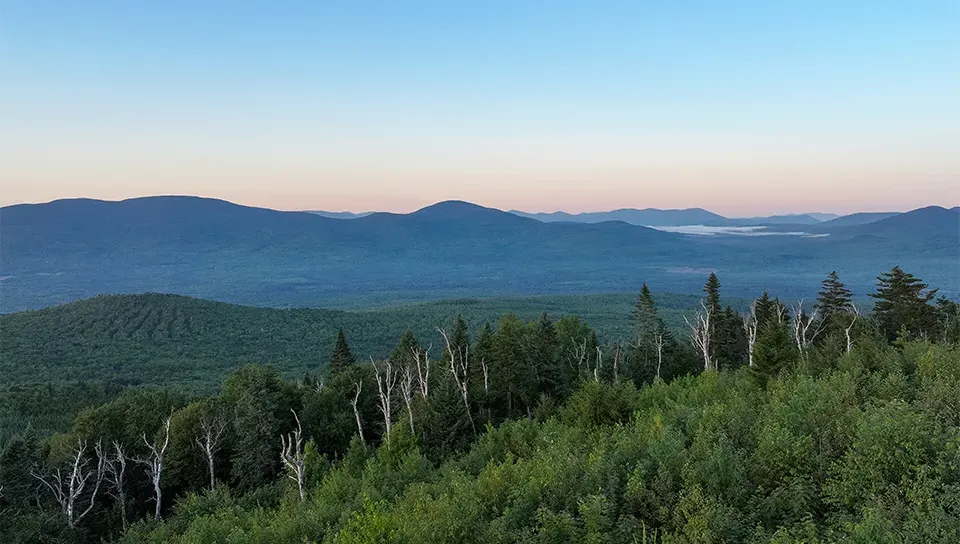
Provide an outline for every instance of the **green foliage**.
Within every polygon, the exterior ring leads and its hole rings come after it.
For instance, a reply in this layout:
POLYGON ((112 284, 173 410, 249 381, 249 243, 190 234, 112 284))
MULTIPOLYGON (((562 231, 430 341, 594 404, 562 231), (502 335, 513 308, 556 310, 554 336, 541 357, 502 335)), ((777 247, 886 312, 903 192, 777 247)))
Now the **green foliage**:
MULTIPOLYGON (((738 369, 731 358, 723 371, 693 375, 691 347, 668 343, 660 381, 636 370, 637 353, 623 359, 616 378, 610 365, 617 346, 601 346, 593 329, 575 317, 525 320, 511 313, 480 327, 472 346, 467 319, 458 319, 451 330, 457 362, 470 363, 465 383, 436 353, 425 385, 417 378, 409 404, 393 389, 393 433, 388 443, 371 364, 345 363, 328 377, 316 372, 291 382, 273 367, 249 364, 231 372, 216 395, 195 398, 171 389, 134 388, 98 401, 99 388, 86 388, 92 399, 67 402, 65 411, 79 410, 66 432, 50 435, 27 426, 16 429, 0 450, 0 541, 127 542, 673 542, 956 542, 960 537, 960 408, 960 347, 916 340, 906 333, 890 345, 870 318, 862 318, 850 349, 835 334, 815 343, 801 365, 793 336, 779 318, 779 301, 767 296, 758 301, 765 315, 750 369, 738 369), (105 490, 94 502, 95 510, 73 531, 67 530, 54 500, 30 472, 62 464, 77 440, 121 442, 131 458, 124 502, 105 490), (123 532, 118 519, 121 504, 135 521, 152 511, 150 486, 140 460, 148 454, 143 437, 154 438, 167 415, 172 419, 162 481, 164 522, 139 521, 123 532), (302 501, 280 465, 280 436, 295 429, 294 412, 303 424, 306 497, 302 501), (196 443, 201 422, 214 415, 228 423, 216 458, 218 486, 211 490, 205 461, 196 443)), ((389 360, 399 368, 415 368, 412 353, 420 343, 412 329, 404 331, 389 360)), ((48 391, 11 388, 10 413, 34 406, 48 391)), ((721 312, 714 334, 734 340, 726 349, 735 354, 742 348, 729 325, 740 317, 729 307, 721 312)), ((660 318, 648 289, 640 298, 650 324, 660 318)), ((897 314, 904 329, 914 313, 897 314)), ((634 331, 647 329, 634 320, 634 331)))
POLYGON ((337 337, 333 348, 328 366, 329 374, 333 376, 342 371, 349 366, 355 363, 355 359, 349 346, 342 328, 337 331, 337 337))
POLYGON ((882 273, 877 279, 877 292, 870 295, 876 300, 873 313, 882 331, 889 340, 894 340, 901 328, 905 329, 911 337, 928 338, 936 333, 936 312, 934 307, 928 303, 935 298, 937 289, 928 290, 928 286, 911 274, 905 272, 896 265, 888 272, 882 273))
POLYGON ((754 350, 754 366, 750 368, 751 372, 761 383, 789 368, 797 362, 798 356, 796 345, 787 328, 786 324, 770 324, 759 335, 754 350))

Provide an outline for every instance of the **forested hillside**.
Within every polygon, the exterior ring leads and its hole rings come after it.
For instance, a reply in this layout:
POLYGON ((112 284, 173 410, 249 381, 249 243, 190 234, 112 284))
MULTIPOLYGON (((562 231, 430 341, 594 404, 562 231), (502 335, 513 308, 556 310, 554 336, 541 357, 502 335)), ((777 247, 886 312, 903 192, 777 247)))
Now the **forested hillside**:
MULTIPOLYGON (((604 295, 463 299, 354 312, 313 309, 275 309, 233 305, 174 295, 147 294, 143 295, 108 295, 42 310, 0 316, 0 385, 110 380, 117 383, 164 385, 190 390, 214 390, 230 370, 247 363, 269 364, 288 377, 323 369, 339 329, 343 329, 359 358, 386 358, 406 329, 439 346, 436 327, 448 326, 457 315, 463 316, 476 334, 485 323, 495 324, 502 314, 511 313, 528 322, 545 313, 554 318, 575 314, 593 325, 601 338, 611 342, 632 336, 631 316, 635 295, 604 295)), ((678 331, 684 327, 682 313, 696 307, 698 296, 662 294, 657 297, 667 326, 678 331)), ((729 302, 738 308, 748 307, 748 301, 733 299, 729 302)))
MULTIPOLYGON (((0 451, 0 541, 7 542, 625 542, 956 542, 960 537, 960 410, 960 307, 897 266, 879 276, 870 309, 858 306, 837 273, 824 278, 815 304, 790 303, 765 292, 741 312, 728 303, 714 274, 707 279, 700 307, 686 312, 687 335, 666 327, 655 295, 644 285, 628 318, 630 337, 601 339, 588 323, 575 317, 522 319, 510 313, 477 328, 456 317, 433 331, 432 338, 405 331, 387 356, 365 361, 339 330, 323 366, 289 380, 268 364, 246 365, 229 373, 218 390, 197 394, 170 387, 63 389, 87 398, 63 404, 63 411, 79 410, 65 431, 48 436, 29 426, 12 433, 0 451)), ((23 395, 8 402, 39 409, 52 425, 54 390, 49 395, 23 395)))

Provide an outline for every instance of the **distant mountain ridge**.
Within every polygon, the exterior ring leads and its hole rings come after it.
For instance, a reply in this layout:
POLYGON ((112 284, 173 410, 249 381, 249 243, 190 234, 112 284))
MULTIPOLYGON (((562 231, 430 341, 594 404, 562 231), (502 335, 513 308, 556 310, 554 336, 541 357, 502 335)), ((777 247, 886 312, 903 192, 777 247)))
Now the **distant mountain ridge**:
POLYGON ((511 213, 545 222, 562 222, 595 223, 610 221, 622 221, 630 224, 657 227, 669 227, 699 225, 711 227, 738 227, 784 225, 817 225, 837 220, 839 224, 862 224, 885 218, 896 214, 867 214, 859 213, 846 216, 822 213, 775 215, 770 216, 731 218, 700 208, 676 209, 666 209, 646 208, 642 209, 624 208, 602 212, 587 212, 576 214, 561 211, 549 213, 530 213, 518 210, 510 210, 511 213))
MULTIPOLYGON (((350 220, 236 205, 222 200, 167 195, 114 202, 79 199, 0 207, 0 312, 39 308, 101 294, 167 292, 250 305, 351 307, 463 297, 634 291, 645 281, 660 291, 697 294, 710 270, 722 274, 733 296, 752 296, 764 288, 788 296, 809 297, 825 274, 836 268, 854 291, 866 292, 880 272, 899 264, 946 292, 960 292, 956 276, 960 233, 957 212, 934 206, 860 225, 833 227, 825 223, 800 227, 788 225, 762 227, 769 236, 698 236, 662 231, 618 220, 595 223, 541 221, 460 201, 444 201, 408 214, 376 213, 350 220)), ((707 220, 716 214, 693 208, 689 212, 707 220)))

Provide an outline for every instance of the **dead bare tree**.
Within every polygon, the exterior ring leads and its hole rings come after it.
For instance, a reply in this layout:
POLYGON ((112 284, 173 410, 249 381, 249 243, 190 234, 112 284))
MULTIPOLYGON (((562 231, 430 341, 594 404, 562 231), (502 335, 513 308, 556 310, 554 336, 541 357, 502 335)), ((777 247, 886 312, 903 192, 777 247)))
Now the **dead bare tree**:
POLYGON ((584 376, 584 372, 583 368, 587 360, 587 340, 583 339, 582 343, 577 343, 576 339, 571 337, 570 339, 573 346, 572 351, 573 356, 569 364, 571 369, 576 371, 577 378, 582 380, 584 376), (573 361, 577 362, 575 367, 573 361))
POLYGON ((597 355, 593 372, 594 380, 600 382, 600 374, 602 367, 603 352, 601 347, 597 345, 596 350, 597 355))
POLYGON ((199 434, 193 441, 202 452, 207 462, 207 469, 209 477, 209 486, 211 490, 215 488, 215 457, 222 445, 223 439, 228 423, 227 419, 219 412, 215 414, 204 414, 199 421, 199 434))
POLYGON ((147 474, 151 481, 153 488, 155 505, 154 518, 159 521, 161 518, 162 499, 161 480, 164 464, 165 453, 169 445, 170 435, 170 427, 172 416, 168 416, 164 421, 162 427, 163 437, 153 442, 149 441, 145 433, 142 434, 142 438, 149 451, 149 456, 135 460, 146 467, 147 474))
POLYGON ((758 330, 758 321, 756 313, 756 303, 755 301, 751 303, 749 313, 743 316, 743 325, 748 345, 748 366, 752 367, 754 364, 754 348, 756 343, 758 330))
POLYGON ((807 317, 803 311, 803 300, 799 300, 793 307, 794 313, 794 327, 795 339, 801 359, 806 359, 810 345, 823 329, 824 325, 824 321, 819 319, 816 310, 807 317))
POLYGON ((365 446, 366 444, 363 432, 361 420, 358 408, 358 402, 362 388, 362 380, 358 380, 356 383, 356 392, 352 404, 359 436, 362 444, 365 446))
POLYGON ((379 407, 384 419, 386 441, 389 443, 391 437, 393 421, 392 416, 392 392, 397 380, 397 374, 391 362, 388 361, 378 364, 371 359, 375 374, 375 378, 378 389, 379 407))
POLYGON ((621 348, 620 343, 615 343, 613 347, 613 365, 612 369, 613 373, 613 383, 619 383, 619 369, 621 362, 621 348))
MULTIPOLYGON (((79 522, 93 509, 105 472, 105 457, 97 454, 97 464, 95 468, 90 468, 87 456, 87 443, 79 440, 72 454, 70 465, 65 474, 59 467, 48 478, 32 470, 31 475, 45 485, 50 491, 59 505, 70 529, 74 529, 79 522), (93 486, 88 495, 86 508, 78 512, 82 498, 92 478, 93 486)), ((101 453, 99 442, 95 448, 96 452, 101 453)))
POLYGON ((663 358, 664 336, 662 330, 654 336, 654 345, 657 351, 657 356, 656 379, 661 381, 661 370, 663 358))
POLYGON ((690 329, 689 335, 693 345, 701 354, 704 362, 704 371, 716 370, 716 366, 710 354, 711 342, 711 312, 702 300, 700 304, 702 309, 694 314, 694 321, 692 324, 684 315, 684 319, 690 329))
POLYGON ((855 304, 851 302, 851 310, 852 318, 850 324, 845 328, 846 346, 846 353, 850 353, 853 347, 853 342, 851 332, 854 326, 859 319, 860 313, 858 309, 855 304))
POLYGON ((452 345, 446 333, 440 328, 436 328, 444 340, 450 361, 449 367, 455 383, 461 395, 466 412, 472 429, 476 432, 476 426, 472 414, 469 402, 468 384, 469 378, 469 346, 456 349, 460 353, 455 353, 452 345))
POLYGON ((415 373, 413 365, 407 364, 401 377, 400 384, 401 394, 407 410, 411 434, 415 436, 414 420, 412 408, 413 400, 415 373))
POLYGON ((428 348, 424 349, 420 348, 413 348, 414 359, 416 364, 418 383, 422 397, 425 399, 428 397, 429 389, 429 375, 430 371, 429 352, 432 348, 432 343, 428 348))
MULTIPOLYGON (((105 477, 110 486, 107 492, 119 504, 122 524, 123 529, 126 529, 128 525, 126 506, 126 474, 127 456, 124 454, 122 446, 118 441, 112 441, 112 451, 108 454, 104 455, 103 451, 98 451, 98 455, 102 455, 105 459, 105 477)), ((101 450, 99 442, 96 449, 101 450)))
POLYGON ((297 483, 299 497, 302 502, 305 498, 304 480, 304 452, 302 436, 302 427, 299 418, 294 410, 291 409, 297 424, 297 429, 287 435, 281 434, 281 461, 288 470, 287 477, 297 483))

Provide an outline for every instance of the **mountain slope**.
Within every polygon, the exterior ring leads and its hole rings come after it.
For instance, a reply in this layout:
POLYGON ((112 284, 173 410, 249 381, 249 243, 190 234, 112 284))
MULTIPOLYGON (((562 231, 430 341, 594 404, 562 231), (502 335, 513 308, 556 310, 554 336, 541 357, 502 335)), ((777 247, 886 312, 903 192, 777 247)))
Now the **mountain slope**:
MULTIPOLYGON (((116 202, 77 200, 0 208, 0 312, 38 308, 107 293, 167 292, 237 303, 279 307, 356 307, 457 297, 633 291, 644 281, 663 291, 695 293, 711 270, 736 279, 733 295, 753 294, 764 287, 788 296, 807 296, 826 272, 837 269, 854 289, 869 289, 877 273, 898 263, 935 283, 956 276, 955 262, 947 261, 957 246, 958 230, 948 221, 933 221, 922 243, 903 235, 910 227, 863 231, 851 226, 817 231, 827 236, 690 236, 614 221, 595 223, 557 222, 547 223, 459 201, 442 202, 410 214, 377 213, 347 221, 302 212, 281 212, 192 197, 155 197, 116 202)), ((769 233, 798 230, 769 227, 769 233)), ((957 214, 941 209, 953 219, 957 214)))
MULTIPOLYGON (((372 311, 351 312, 316 309, 275 309, 236 305, 165 294, 100 296, 42 310, 0 315, 0 386, 26 383, 112 380, 121 382, 173 385, 195 390, 214 388, 231 369, 247 363, 269 364, 294 377, 325 367, 338 329, 344 329, 356 358, 387 357, 407 328, 413 330, 425 344, 440 342, 434 327, 448 325, 456 314, 464 315, 474 332, 485 322, 495 322, 503 313, 511 312, 528 321, 546 311, 554 319, 573 313, 587 319, 603 338, 616 338, 630 334, 634 294, 441 301, 372 311)), ((699 297, 661 294, 656 297, 669 327, 681 327, 680 311, 694 307, 699 297)))
POLYGON ((822 226, 830 228, 835 227, 864 225, 899 215, 901 212, 861 212, 843 216, 821 223, 822 226))

